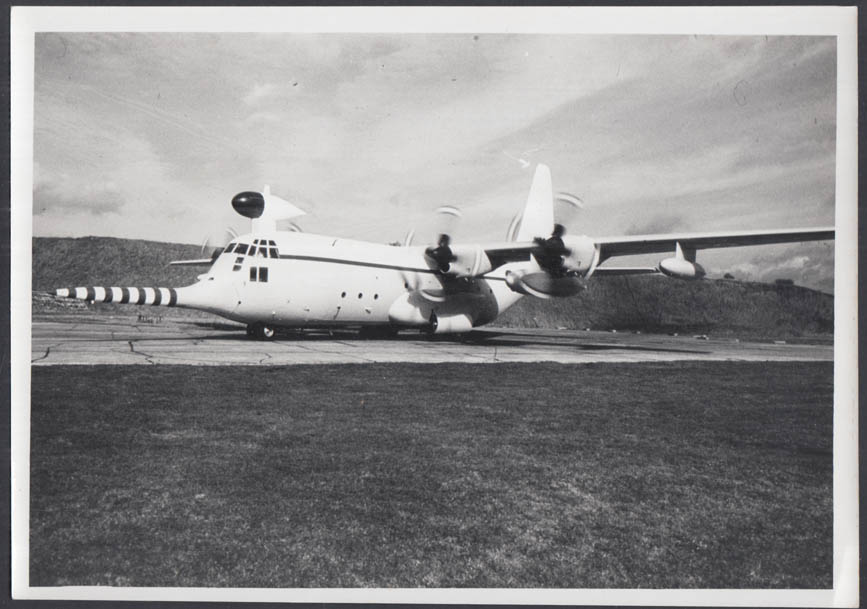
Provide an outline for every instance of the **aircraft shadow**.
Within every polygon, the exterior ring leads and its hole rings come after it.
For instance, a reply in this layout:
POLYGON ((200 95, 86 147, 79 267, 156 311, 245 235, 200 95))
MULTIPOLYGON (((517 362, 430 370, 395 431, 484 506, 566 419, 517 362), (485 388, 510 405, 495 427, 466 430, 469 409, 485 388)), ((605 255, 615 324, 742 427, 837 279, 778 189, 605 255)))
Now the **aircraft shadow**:
MULTIPOLYGON (((361 336, 357 332, 342 330, 336 331, 306 330, 295 332, 278 330, 274 339, 276 342, 303 343, 330 342, 336 341, 354 343, 362 343, 374 341, 383 341, 399 343, 416 342, 427 342, 433 345, 439 344, 472 345, 492 347, 515 347, 546 346, 587 351, 624 351, 699 354, 707 354, 709 350, 646 345, 625 344, 621 342, 609 344, 597 342, 583 342, 584 338, 580 336, 567 338, 551 333, 537 335, 519 334, 495 331, 474 331, 462 336, 454 335, 428 336, 423 333, 404 333, 386 337, 375 337, 361 336)), ((197 338, 203 340, 253 341, 244 332, 232 326, 232 332, 221 332, 197 338)), ((196 323, 197 326, 215 328, 212 324, 196 323)), ((229 328, 220 324, 224 330, 229 328)))
POLYGON ((527 340, 519 340, 501 339, 478 341, 459 341, 461 342, 496 347, 546 346, 569 347, 579 350, 594 351, 633 351, 702 354, 710 353, 710 351, 679 348, 669 348, 665 347, 632 345, 620 343, 616 344, 582 343, 577 339, 571 341, 551 340, 533 340, 530 336, 527 340))
MULTIPOLYGON (((357 330, 337 329, 329 331, 322 329, 306 329, 297 331, 278 329, 274 340, 278 342, 291 343, 341 342, 359 344, 371 341, 401 343, 429 343, 433 346, 438 344, 469 345, 492 347, 551 347, 572 349, 582 351, 621 351, 702 354, 711 352, 707 350, 663 346, 616 343, 606 343, 593 336, 585 336, 580 333, 565 335, 559 331, 553 330, 529 333, 487 329, 475 330, 463 335, 440 335, 430 336, 423 332, 403 331, 397 335, 381 336, 368 336, 360 334, 357 330)), ((97 336, 87 338, 79 336, 69 339, 75 342, 103 342, 107 343, 131 341, 137 343, 158 342, 176 339, 206 342, 215 340, 237 342, 259 342, 247 336, 242 326, 225 323, 192 321, 180 323, 194 332, 180 332, 177 337, 162 335, 154 336, 147 333, 107 337, 97 336)), ((628 340, 628 335, 623 334, 624 339, 628 340)))

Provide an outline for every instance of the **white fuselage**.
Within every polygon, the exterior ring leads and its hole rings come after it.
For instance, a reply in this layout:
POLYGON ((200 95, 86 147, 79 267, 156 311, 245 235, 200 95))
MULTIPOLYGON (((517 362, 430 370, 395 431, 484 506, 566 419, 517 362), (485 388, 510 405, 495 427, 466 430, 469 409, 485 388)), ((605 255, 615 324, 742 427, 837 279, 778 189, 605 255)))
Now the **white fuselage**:
POLYGON ((535 265, 531 262, 506 264, 480 278, 460 279, 441 275, 424 255, 424 247, 393 246, 319 235, 281 231, 272 233, 245 235, 234 240, 195 285, 177 289, 179 306, 206 310, 224 317, 249 324, 259 323, 288 327, 386 324, 398 327, 424 327, 430 325, 432 314, 441 319, 459 319, 474 326, 489 323, 521 297, 504 282, 506 272, 535 265), (255 244, 255 251, 241 252, 229 251, 255 244))

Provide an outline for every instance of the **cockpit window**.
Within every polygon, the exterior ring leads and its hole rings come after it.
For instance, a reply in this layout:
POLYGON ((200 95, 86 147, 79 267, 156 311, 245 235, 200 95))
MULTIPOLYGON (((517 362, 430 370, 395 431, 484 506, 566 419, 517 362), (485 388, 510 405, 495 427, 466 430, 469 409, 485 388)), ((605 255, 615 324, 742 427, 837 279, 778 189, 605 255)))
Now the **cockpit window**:
POLYGON ((243 255, 247 253, 248 248, 247 244, 243 243, 239 244, 235 251, 235 253, 243 255))
POLYGON ((276 247, 271 247, 269 250, 270 254, 270 258, 279 258, 278 251, 276 247))

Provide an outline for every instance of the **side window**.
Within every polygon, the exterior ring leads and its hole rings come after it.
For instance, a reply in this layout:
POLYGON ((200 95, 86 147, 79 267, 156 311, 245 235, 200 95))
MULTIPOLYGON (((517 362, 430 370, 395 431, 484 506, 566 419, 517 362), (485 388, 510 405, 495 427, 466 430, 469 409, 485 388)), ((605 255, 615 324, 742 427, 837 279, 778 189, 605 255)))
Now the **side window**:
POLYGON ((249 270, 249 278, 251 282, 268 282, 268 267, 253 267, 251 266, 249 270))
POLYGON ((277 248, 272 246, 269 250, 270 254, 270 258, 277 258, 279 257, 277 248))
POLYGON ((248 254, 247 253, 248 245, 242 243, 237 247, 235 253, 242 255, 248 254))

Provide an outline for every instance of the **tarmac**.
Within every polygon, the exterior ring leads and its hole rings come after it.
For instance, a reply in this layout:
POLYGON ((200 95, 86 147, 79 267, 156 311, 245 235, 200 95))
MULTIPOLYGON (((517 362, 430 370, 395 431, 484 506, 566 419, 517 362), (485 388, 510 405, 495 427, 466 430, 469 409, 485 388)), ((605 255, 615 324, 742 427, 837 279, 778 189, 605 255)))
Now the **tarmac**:
POLYGON ((833 361, 834 351, 830 339, 819 344, 788 344, 781 341, 744 342, 737 339, 687 335, 673 336, 617 332, 497 328, 481 328, 463 337, 430 337, 416 332, 402 332, 397 338, 384 340, 363 339, 355 332, 312 332, 278 334, 273 341, 260 341, 247 337, 243 325, 194 319, 154 319, 86 314, 34 315, 31 336, 31 361, 33 366, 54 365, 267 365, 333 364, 388 362, 443 363, 559 362, 568 363, 711 361, 833 361))

